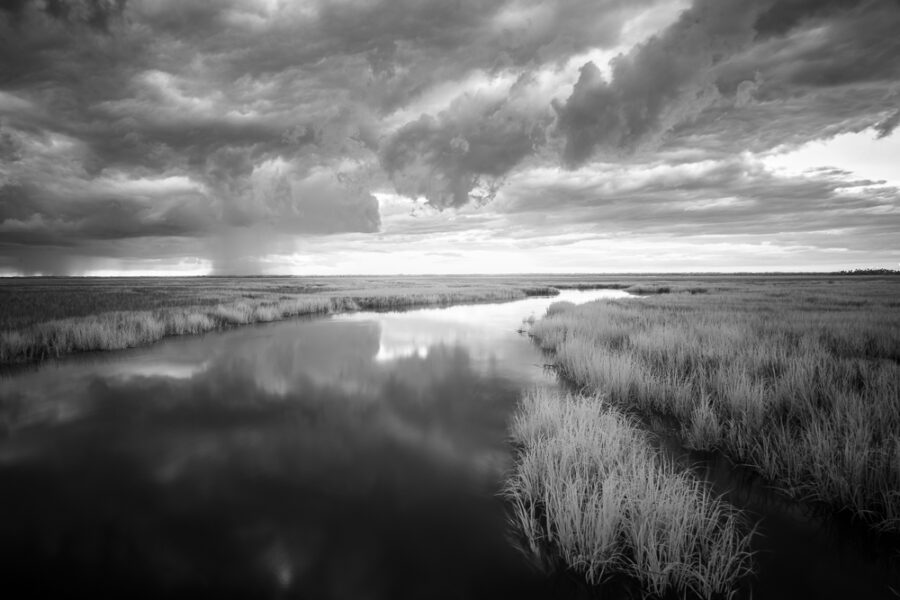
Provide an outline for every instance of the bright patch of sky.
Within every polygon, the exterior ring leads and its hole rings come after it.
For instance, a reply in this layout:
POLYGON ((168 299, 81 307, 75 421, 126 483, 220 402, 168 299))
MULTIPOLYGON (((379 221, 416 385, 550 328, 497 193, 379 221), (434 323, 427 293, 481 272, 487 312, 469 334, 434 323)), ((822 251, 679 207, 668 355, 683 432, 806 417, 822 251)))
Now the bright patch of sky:
POLYGON ((893 186, 900 187, 900 131, 895 130, 891 135, 879 139, 874 130, 868 129, 860 132, 839 134, 829 139, 811 141, 795 149, 783 152, 775 151, 761 159, 766 166, 778 172, 790 174, 815 174, 818 170, 830 168, 848 172, 847 179, 862 179, 893 186))

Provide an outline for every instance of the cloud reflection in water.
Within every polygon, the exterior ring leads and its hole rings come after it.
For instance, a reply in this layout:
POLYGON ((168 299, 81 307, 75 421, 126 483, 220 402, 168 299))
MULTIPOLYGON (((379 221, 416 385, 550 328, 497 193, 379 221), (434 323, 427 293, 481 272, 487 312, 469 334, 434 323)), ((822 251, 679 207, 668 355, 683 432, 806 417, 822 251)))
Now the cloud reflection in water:
POLYGON ((542 380, 540 353, 514 331, 534 301, 504 305, 505 322, 477 323, 458 318, 453 309, 341 316, 330 319, 292 321, 164 342, 150 348, 51 363, 0 381, 0 415, 9 432, 0 441, 0 557, 15 575, 10 585, 48 596, 70 588, 102 595, 127 593, 273 597, 529 596, 542 588, 505 537, 505 521, 495 489, 510 458, 506 440, 506 423, 523 385, 542 380))

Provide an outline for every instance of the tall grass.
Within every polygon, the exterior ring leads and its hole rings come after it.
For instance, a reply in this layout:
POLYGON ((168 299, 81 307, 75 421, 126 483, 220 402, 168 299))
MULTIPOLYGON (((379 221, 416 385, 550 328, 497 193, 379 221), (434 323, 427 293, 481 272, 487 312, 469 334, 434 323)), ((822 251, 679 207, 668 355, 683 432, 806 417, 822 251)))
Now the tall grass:
POLYGON ((346 308, 346 304, 335 299, 314 297, 305 299, 292 299, 271 303, 240 301, 208 307, 178 308, 149 311, 113 311, 90 316, 49 321, 19 330, 0 332, 0 362, 16 362, 58 356, 74 352, 98 350, 114 350, 148 344, 167 336, 197 334, 228 326, 277 320, 292 316, 327 313, 346 308))
POLYGON ((512 438, 519 448, 516 467, 507 482, 505 493, 513 507, 514 520, 534 553, 557 552, 569 567, 583 574, 592 585, 616 575, 636 578, 645 593, 661 597, 668 592, 691 592, 705 598, 728 595, 739 578, 750 571, 749 535, 738 512, 709 492, 692 474, 680 471, 650 444, 644 433, 633 422, 599 397, 565 395, 538 388, 525 394, 512 426, 512 438))
POLYGON ((797 497, 827 503, 882 528, 900 530, 900 316, 896 309, 896 288, 892 283, 862 291, 846 287, 835 290, 823 283, 818 289, 769 288, 700 296, 664 296, 625 302, 599 302, 555 312, 534 324, 531 331, 544 347, 555 351, 555 363, 566 377, 592 390, 604 390, 617 405, 677 417, 685 443, 699 449, 717 449, 753 467, 797 497))
POLYGON ((279 320, 296 316, 363 310, 392 310, 420 306, 443 306, 456 303, 509 301, 524 298, 529 295, 546 295, 559 294, 554 288, 533 286, 527 288, 466 286, 457 288, 410 290, 398 288, 351 295, 331 295, 326 293, 295 295, 260 293, 232 294, 228 301, 198 305, 165 307, 153 310, 109 311, 91 315, 49 320, 0 332, 0 363, 12 363, 59 356, 73 352, 120 349, 148 344, 167 336, 197 334, 225 327, 279 320))

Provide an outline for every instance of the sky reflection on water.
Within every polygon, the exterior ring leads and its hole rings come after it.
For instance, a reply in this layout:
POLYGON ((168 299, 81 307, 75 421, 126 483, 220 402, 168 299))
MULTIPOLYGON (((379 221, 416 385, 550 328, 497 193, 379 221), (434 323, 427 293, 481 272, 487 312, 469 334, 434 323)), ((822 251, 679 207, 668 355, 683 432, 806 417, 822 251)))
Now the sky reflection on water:
MULTIPOLYGON (((522 387, 551 381, 541 368, 541 353, 515 332, 524 317, 540 313, 555 299, 535 298, 510 304, 466 306, 395 313, 361 313, 243 328, 199 337, 167 340, 149 348, 61 360, 0 380, 0 554, 11 575, 8 584, 24 598, 88 591, 96 596, 396 597, 526 597, 545 594, 547 582, 530 570, 508 540, 496 487, 510 461, 506 425, 522 387)), ((575 301, 623 295, 622 291, 566 292, 575 301)))

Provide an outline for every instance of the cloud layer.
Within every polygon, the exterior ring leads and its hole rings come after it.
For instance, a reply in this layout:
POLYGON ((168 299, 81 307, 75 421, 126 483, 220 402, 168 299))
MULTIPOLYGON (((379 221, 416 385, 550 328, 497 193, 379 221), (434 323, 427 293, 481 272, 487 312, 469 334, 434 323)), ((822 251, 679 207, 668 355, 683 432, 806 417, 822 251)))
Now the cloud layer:
POLYGON ((264 271, 271 255, 293 255, 320 239, 369 239, 371 251, 390 251, 397 234, 422 229, 452 232, 489 223, 510 239, 537 214, 551 237, 574 225, 597 232, 614 226, 649 235, 663 227, 682 232, 763 235, 767 228, 804 234, 852 222, 854 237, 896 226, 897 188, 838 168, 788 176, 771 169, 763 158, 816 140, 865 131, 889 144, 900 121, 900 9, 895 0, 658 0, 488 1, 338 0, 292 3, 269 0, 10 0, 0 7, 0 273, 81 273, 99 261, 208 261, 216 272, 264 271), (407 220, 375 198, 405 197, 418 220, 407 220))

